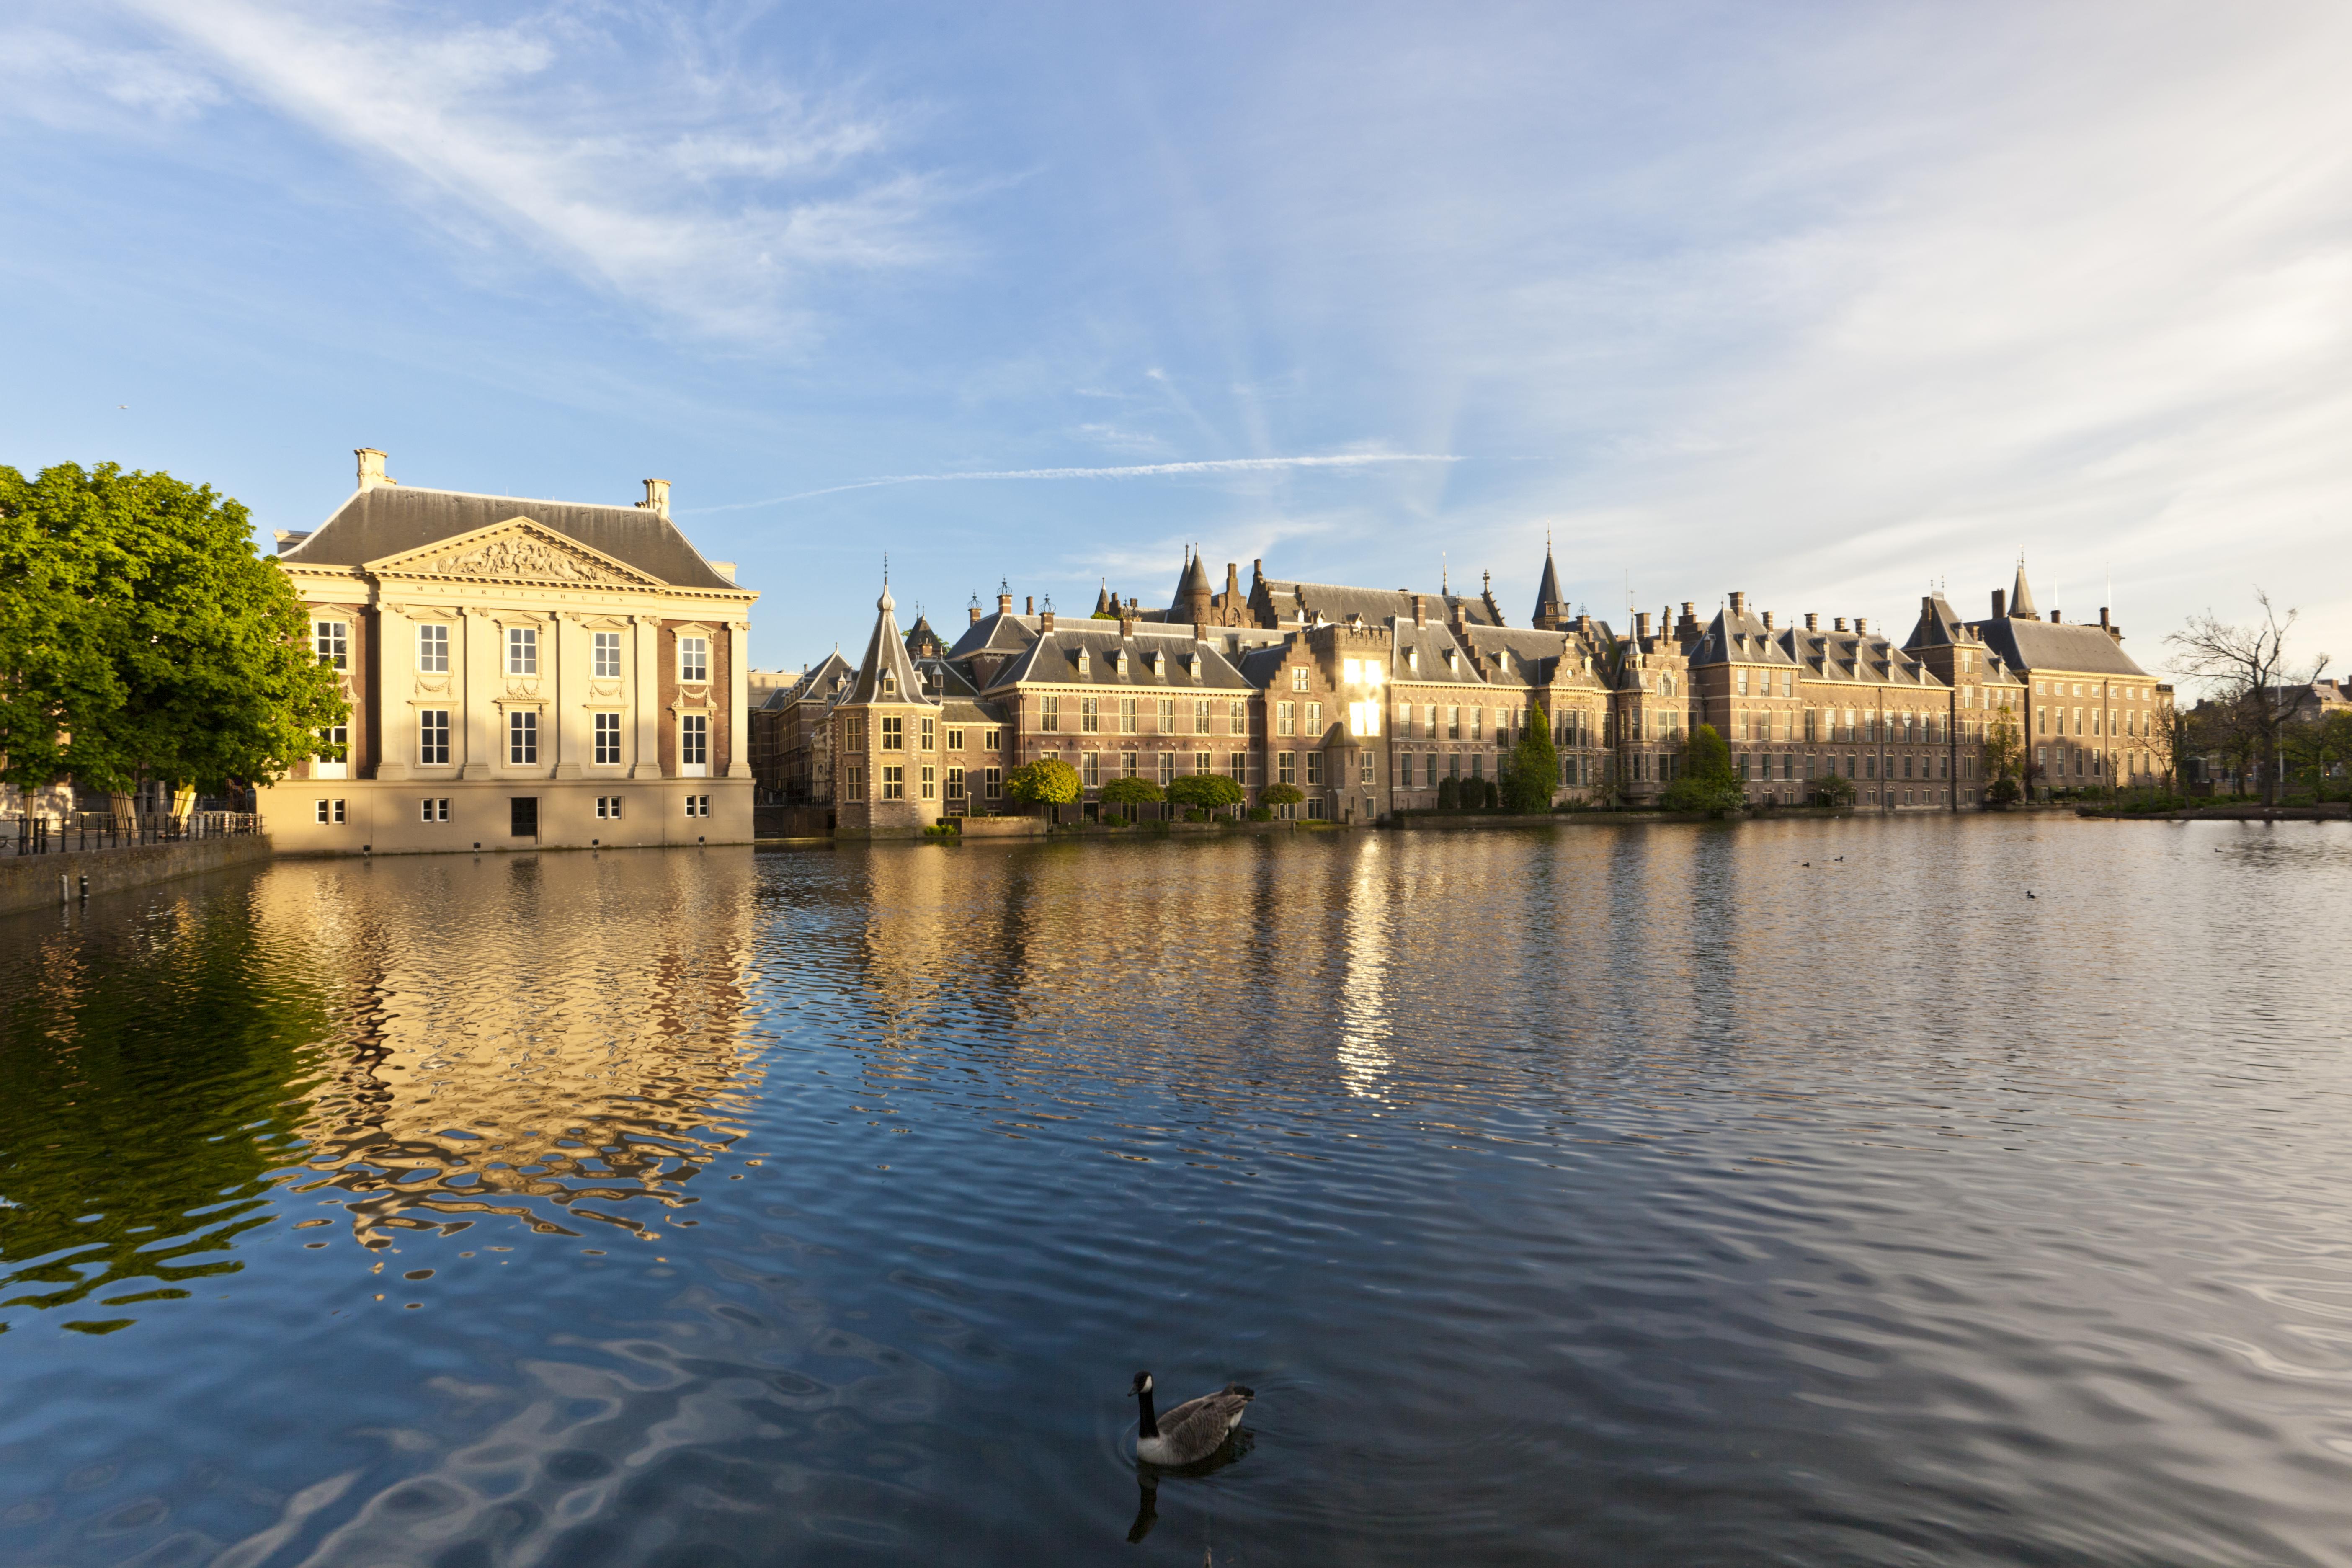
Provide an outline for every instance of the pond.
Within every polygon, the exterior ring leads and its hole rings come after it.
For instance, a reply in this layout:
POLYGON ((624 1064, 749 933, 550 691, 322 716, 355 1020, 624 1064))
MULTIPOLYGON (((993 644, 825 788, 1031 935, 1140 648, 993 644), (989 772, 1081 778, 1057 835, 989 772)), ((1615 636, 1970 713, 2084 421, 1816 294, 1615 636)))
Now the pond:
POLYGON ((0 924, 0 1562, 412 1565, 976 1563, 2352 1563, 2352 1074, 2347 1067, 2352 830, 2336 824, 2096 823, 2037 816, 1160 840, 288 861, 0 924), (1139 1470, 1129 1381, 1147 1367, 1167 1404, 1238 1380, 1257 1392, 1237 1441, 1198 1474, 1139 1470))

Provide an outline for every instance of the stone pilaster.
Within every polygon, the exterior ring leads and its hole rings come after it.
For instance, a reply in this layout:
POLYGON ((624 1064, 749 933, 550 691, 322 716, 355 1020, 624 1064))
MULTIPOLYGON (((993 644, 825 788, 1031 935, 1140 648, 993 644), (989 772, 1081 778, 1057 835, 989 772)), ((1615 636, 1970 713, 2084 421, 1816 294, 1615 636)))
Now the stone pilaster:
POLYGON ((663 721, 659 695, 661 689, 660 668, 661 618, 657 616, 639 614, 631 616, 634 649, 632 689, 628 693, 633 721, 630 730, 633 739, 631 779, 659 779, 662 775, 659 761, 659 727, 663 721))
POLYGON ((499 710, 495 700, 500 689, 503 652, 498 623, 487 609, 467 606, 457 627, 463 654, 452 653, 463 659, 461 717, 463 742, 461 779, 484 780, 491 778, 504 737, 496 731, 499 710))
POLYGON ((558 611, 549 625, 549 650, 554 658, 552 719, 548 738, 554 752, 553 779, 573 781, 583 776, 583 763, 589 755, 587 701, 588 637, 576 611, 558 611))
POLYGON ((750 737, 748 693, 748 621, 725 622, 727 656, 729 663, 729 761, 725 774, 729 779, 747 779, 752 776, 748 756, 750 737))
POLYGON ((415 627, 402 605, 384 604, 378 605, 379 637, 376 668, 373 672, 374 711, 368 715, 380 757, 373 776, 381 781, 400 781, 409 777, 409 763, 415 742, 415 710, 406 699, 414 689, 416 657, 415 627))

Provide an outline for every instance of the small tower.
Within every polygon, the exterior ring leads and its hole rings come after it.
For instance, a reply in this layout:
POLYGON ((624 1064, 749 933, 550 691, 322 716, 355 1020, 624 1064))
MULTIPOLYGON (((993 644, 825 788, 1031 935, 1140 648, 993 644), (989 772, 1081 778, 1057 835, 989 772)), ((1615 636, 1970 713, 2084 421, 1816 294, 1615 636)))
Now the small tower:
POLYGON ((2011 618, 2035 620, 2041 618, 2034 605, 2021 557, 2017 569, 2011 598, 2006 614, 2011 618))
POLYGON ((1212 619, 1213 593, 1197 552, 1188 549, 1185 563, 1169 611, 1169 620, 1182 623, 1203 624, 1212 619))
POLYGON ((1536 630, 1560 631, 1567 627, 1570 619, 1569 609, 1562 597, 1556 572, 1550 541, 1548 533, 1546 555, 1534 611, 1530 624, 1536 630))
POLYGON ((886 583, 877 602, 877 618, 867 648, 844 700, 832 710, 836 834, 850 837, 913 837, 940 815, 939 756, 935 749, 939 705, 925 694, 920 676, 894 619, 895 602, 886 583))

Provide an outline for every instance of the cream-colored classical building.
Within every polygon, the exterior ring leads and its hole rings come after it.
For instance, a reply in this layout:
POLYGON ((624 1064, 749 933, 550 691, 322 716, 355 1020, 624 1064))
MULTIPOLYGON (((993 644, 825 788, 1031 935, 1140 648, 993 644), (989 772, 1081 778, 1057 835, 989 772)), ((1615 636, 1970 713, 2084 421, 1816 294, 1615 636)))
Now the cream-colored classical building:
POLYGON ((735 586, 732 563, 707 562, 669 520, 667 481, 647 479, 646 500, 633 506, 545 501, 402 486, 384 475, 383 452, 360 450, 358 489, 316 531, 280 533, 278 563, 310 607, 314 650, 341 672, 352 719, 330 738, 341 758, 307 763, 259 794, 258 807, 279 852, 358 854, 749 842, 753 834, 746 639, 754 594, 735 586))

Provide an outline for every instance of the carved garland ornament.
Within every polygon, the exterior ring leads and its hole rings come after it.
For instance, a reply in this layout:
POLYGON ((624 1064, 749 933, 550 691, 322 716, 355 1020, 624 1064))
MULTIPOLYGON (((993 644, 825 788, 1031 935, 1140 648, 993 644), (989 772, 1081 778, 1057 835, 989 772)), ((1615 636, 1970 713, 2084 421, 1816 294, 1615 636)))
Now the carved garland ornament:
POLYGON ((590 560, 574 556, 537 540, 502 538, 464 553, 436 558, 427 569, 432 574, 443 576, 593 583, 626 583, 632 580, 590 560))

